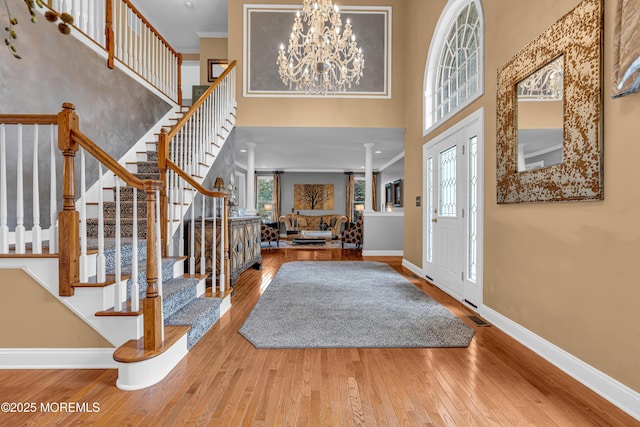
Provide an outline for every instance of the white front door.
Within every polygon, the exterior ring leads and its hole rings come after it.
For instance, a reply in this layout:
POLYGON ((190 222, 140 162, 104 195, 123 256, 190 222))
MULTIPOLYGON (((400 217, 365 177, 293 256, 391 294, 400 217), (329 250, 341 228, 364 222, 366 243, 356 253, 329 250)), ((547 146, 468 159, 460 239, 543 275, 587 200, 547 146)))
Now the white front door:
POLYGON ((426 143, 423 150, 424 192, 424 211, 423 267, 426 277, 443 290, 475 310, 482 304, 481 260, 482 256, 482 123, 483 111, 479 110, 438 137, 426 143))

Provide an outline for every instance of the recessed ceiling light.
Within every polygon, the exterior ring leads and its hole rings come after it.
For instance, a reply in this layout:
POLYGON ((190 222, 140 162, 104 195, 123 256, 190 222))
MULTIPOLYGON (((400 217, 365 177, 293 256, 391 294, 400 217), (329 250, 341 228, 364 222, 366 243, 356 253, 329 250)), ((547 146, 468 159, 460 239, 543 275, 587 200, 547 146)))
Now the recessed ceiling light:
POLYGON ((245 153, 248 151, 245 149, 240 149, 240 152, 245 153))
POLYGON ((360 166, 361 169, 364 169, 366 167, 364 166, 360 166))
POLYGON ((382 154, 382 151, 378 150, 377 151, 376 149, 375 154, 382 154))

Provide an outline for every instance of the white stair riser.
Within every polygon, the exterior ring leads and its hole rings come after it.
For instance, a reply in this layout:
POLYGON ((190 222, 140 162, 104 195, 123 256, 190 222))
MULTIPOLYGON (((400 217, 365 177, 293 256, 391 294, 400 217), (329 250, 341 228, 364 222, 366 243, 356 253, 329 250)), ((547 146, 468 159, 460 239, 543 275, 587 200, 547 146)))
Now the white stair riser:
POLYGON ((196 288, 197 296, 198 297, 200 297, 204 295, 206 291, 206 279, 204 279, 199 281, 196 288))
POLYGON ((161 381, 180 361, 188 353, 187 344, 187 336, 186 334, 169 349, 155 357, 140 362, 126 363, 117 362, 118 368, 118 374, 117 387, 123 390, 136 390, 148 387, 161 381))

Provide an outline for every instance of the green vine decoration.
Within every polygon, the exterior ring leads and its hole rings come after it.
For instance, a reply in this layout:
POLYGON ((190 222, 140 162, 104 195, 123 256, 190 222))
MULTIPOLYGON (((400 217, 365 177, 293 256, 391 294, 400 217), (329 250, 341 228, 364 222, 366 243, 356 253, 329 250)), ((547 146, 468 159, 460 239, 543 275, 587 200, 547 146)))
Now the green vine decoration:
MULTIPOLYGON (((15 28, 18 24, 18 20, 11 13, 7 0, 3 0, 8 18, 8 24, 5 28, 6 35, 5 39, 5 43, 8 49, 15 59, 21 59, 21 58, 13 41, 17 39, 17 33, 15 28)), ((47 10, 44 15, 46 20, 53 23, 58 22, 58 31, 65 35, 69 34, 71 30, 71 26, 74 21, 73 17, 67 13, 59 13, 51 10, 47 10)), ((42 0, 24 0, 25 5, 27 8, 31 17, 30 19, 33 24, 37 22, 36 6, 43 9, 44 5, 42 0)))

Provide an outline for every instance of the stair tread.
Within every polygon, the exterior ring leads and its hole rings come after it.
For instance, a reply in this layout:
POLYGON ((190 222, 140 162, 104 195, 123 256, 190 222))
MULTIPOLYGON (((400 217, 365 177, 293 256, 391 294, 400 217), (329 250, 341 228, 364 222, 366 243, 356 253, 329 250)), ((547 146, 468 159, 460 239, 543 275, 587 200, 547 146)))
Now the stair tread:
POLYGON ((220 306, 222 302, 222 299, 213 297, 200 297, 194 299, 188 304, 171 316, 165 320, 165 325, 175 326, 182 325, 190 325, 200 319, 201 315, 220 306))
POLYGON ((220 307, 222 300, 218 298, 202 297, 193 300, 171 316, 165 319, 165 325, 170 326, 191 326, 188 335, 188 349, 192 348, 219 319, 220 315, 220 307))
MULTIPOLYGON (((93 276, 89 277, 87 281, 78 283, 72 284, 72 287, 77 288, 93 288, 110 286, 116 282, 115 274, 105 274, 105 282, 97 282, 97 276, 93 276)), ((128 280, 131 276, 128 274, 121 274, 121 280, 128 280)))
POLYGON ((109 309, 101 311, 95 313, 95 316, 104 317, 135 317, 143 314, 142 307, 137 311, 132 311, 131 306, 131 301, 128 300, 123 303, 122 311, 116 311, 113 307, 109 309))
POLYGON ((187 326, 167 326, 165 329, 165 333, 164 340, 160 348, 156 350, 144 350, 144 337, 137 340, 130 340, 115 350, 113 357, 117 362, 126 363, 132 363, 147 360, 157 356, 163 353, 169 349, 191 329, 187 326))

